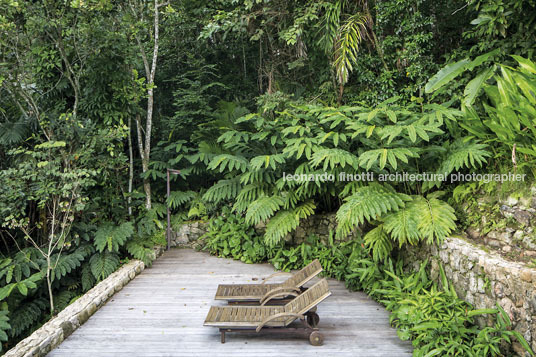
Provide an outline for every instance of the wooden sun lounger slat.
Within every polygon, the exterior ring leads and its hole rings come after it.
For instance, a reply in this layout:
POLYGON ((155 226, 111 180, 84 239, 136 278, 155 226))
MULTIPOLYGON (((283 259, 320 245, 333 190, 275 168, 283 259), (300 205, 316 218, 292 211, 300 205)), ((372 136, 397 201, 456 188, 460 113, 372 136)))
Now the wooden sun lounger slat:
POLYGON ((295 288, 300 288, 312 279, 322 271, 322 268, 319 261, 315 259, 315 260, 283 282, 278 284, 234 284, 236 285, 223 284, 218 286, 215 297, 216 300, 245 301, 258 301, 269 292, 276 288, 284 287, 295 288))
MULTIPOLYGON (((204 324, 206 326, 211 326, 223 328, 255 328, 263 321, 269 317, 282 312, 302 315, 314 308, 331 294, 328 285, 327 280, 323 279, 317 283, 292 301, 283 306, 212 306, 210 309, 204 324)), ((275 327, 283 327, 287 326, 297 318, 295 317, 282 316, 275 319, 267 323, 266 326, 275 327)))

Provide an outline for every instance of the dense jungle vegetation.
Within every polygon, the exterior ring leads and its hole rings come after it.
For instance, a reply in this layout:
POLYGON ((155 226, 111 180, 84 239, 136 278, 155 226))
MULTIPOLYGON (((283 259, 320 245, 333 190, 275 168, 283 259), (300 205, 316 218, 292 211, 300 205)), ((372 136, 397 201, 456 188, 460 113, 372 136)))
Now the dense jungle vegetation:
POLYGON ((297 268, 319 256, 328 274, 347 281, 350 288, 363 289, 393 312, 392 322, 402 339, 412 339, 417 355, 498 355, 499 347, 516 339, 528 350, 522 336, 508 329, 509 319, 500 308, 483 312, 458 299, 446 280, 438 288, 426 275, 424 266, 419 272, 405 273, 395 251, 419 242, 434 244, 456 231, 461 212, 451 197, 456 184, 438 179, 424 182, 302 181, 284 179, 286 174, 385 174, 509 173, 525 174, 529 185, 536 176, 536 2, 532 0, 355 0, 226 0, 156 1, 126 0, 18 1, 0 0, 0 337, 5 351, 133 257, 151 263, 154 245, 165 245, 165 206, 172 208, 174 226, 185 220, 209 220, 213 230, 204 238, 210 252, 250 262, 269 260, 280 269, 297 268), (328 245, 311 238, 299 247, 286 245, 283 238, 311 214, 336 211, 338 226, 328 245), (494 314, 496 323, 481 329, 474 324, 474 315, 494 314), (166 200, 166 169, 180 169, 180 175, 172 175, 171 196, 166 200), (358 229, 357 239, 341 244, 340 239, 358 229), (258 235, 253 226, 267 222, 265 235, 258 235))

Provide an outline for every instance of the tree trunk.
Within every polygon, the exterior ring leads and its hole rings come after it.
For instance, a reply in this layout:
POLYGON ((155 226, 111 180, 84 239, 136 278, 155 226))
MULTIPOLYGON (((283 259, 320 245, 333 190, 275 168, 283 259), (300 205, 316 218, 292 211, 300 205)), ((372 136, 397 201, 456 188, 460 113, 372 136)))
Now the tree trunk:
MULTIPOLYGON (((143 139, 141 127, 141 119, 138 113, 136 117, 136 126, 137 130, 138 146, 142 163, 142 171, 144 175, 147 172, 149 167, 149 158, 146 157, 148 151, 144 149, 143 139)), ((151 209, 151 188, 149 178, 145 177, 143 180, 144 189, 146 196, 146 209, 151 209)))
POLYGON ((127 203, 128 209, 128 213, 130 217, 132 214, 132 210, 131 203, 132 199, 131 196, 133 188, 134 168, 133 146, 132 143, 132 136, 131 132, 132 128, 131 118, 129 116, 128 123, 128 136, 129 158, 129 171, 128 194, 127 203))
POLYGON ((47 257, 47 272, 46 276, 48 292, 49 296, 49 300, 50 316, 54 316, 54 300, 52 290, 52 284, 50 275, 51 269, 50 255, 48 256, 47 257))
MULTIPOLYGON (((142 169, 143 173, 147 172, 149 168, 151 147, 151 137, 154 103, 154 84, 157 64, 159 45, 159 7, 164 5, 158 3, 158 0, 154 0, 154 32, 153 53, 151 67, 150 69, 146 54, 140 41, 138 43, 140 50, 146 73, 147 83, 148 88, 147 93, 147 113, 145 127, 145 141, 144 143, 141 128, 141 120, 137 116, 137 126, 138 142, 142 164, 142 169)), ((144 189, 146 196, 146 209, 151 209, 151 187, 149 179, 145 177, 144 182, 144 189)))

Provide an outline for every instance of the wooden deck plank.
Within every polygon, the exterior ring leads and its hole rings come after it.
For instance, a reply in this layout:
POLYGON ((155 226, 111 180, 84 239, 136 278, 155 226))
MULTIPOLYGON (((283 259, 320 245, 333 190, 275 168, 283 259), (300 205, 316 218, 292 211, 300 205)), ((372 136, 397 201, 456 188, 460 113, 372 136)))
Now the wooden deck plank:
MULTIPOLYGON (((329 279, 332 295, 318 306, 320 323, 319 327, 324 335, 324 346, 312 347, 304 337, 288 335, 227 334, 227 343, 221 345, 218 328, 202 327, 211 305, 226 306, 225 301, 214 301, 214 295, 219 284, 259 283, 261 278, 274 272, 270 264, 248 265, 240 262, 219 258, 187 249, 173 249, 158 259, 151 268, 147 269, 127 285, 57 348, 48 355, 52 357, 105 356, 133 356, 150 357, 173 356, 254 356, 262 357, 295 356, 298 347, 301 354, 311 356, 411 356, 412 349, 410 343, 400 341, 388 322, 388 312, 364 294, 346 290, 343 283, 329 279)), ((317 282, 316 278, 305 285, 310 286, 317 282)))

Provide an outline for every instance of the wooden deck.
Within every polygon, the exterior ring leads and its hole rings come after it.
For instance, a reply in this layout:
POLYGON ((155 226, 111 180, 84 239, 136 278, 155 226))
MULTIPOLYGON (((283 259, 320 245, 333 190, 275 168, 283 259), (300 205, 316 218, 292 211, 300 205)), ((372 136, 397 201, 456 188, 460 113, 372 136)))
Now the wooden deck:
POLYGON ((305 338, 286 335, 227 334, 227 343, 221 344, 218 329, 202 326, 210 305, 225 305, 223 301, 213 301, 218 283, 242 283, 253 282, 251 277, 261 277, 273 273, 273 267, 268 264, 249 265, 239 262, 215 257, 188 249, 173 249, 159 258, 150 269, 144 271, 119 292, 103 307, 59 346, 48 355, 52 357, 67 356, 71 357, 86 356, 241 356, 269 357, 290 356, 411 356, 411 343, 399 341, 395 330, 388 325, 388 312, 362 293, 348 291, 341 282, 330 279, 329 284, 333 295, 319 306, 320 323, 319 327, 324 336, 324 345, 320 347, 311 346, 305 338))

